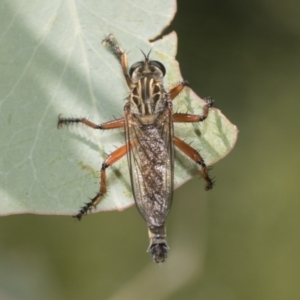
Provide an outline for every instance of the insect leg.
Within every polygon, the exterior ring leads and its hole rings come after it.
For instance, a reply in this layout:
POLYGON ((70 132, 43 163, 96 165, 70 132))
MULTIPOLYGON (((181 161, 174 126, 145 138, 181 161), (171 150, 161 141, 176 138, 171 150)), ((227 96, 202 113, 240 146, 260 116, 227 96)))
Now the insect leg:
POLYGON ((78 213, 79 214, 72 216, 79 220, 81 219, 84 214, 85 214, 91 209, 97 205, 105 194, 107 190, 106 187, 106 169, 124 156, 127 152, 127 145, 125 144, 117 149, 109 155, 108 156, 104 161, 101 168, 100 173, 100 187, 99 191, 94 198, 92 198, 90 202, 86 203, 86 205, 82 207, 78 213))
POLYGON ((207 98, 203 100, 205 100, 206 104, 203 108, 203 114, 201 115, 190 114, 178 113, 174 113, 173 116, 173 122, 179 122, 177 123, 184 122, 199 122, 204 121, 207 117, 209 113, 209 107, 210 109, 213 105, 214 100, 211 98, 207 98))
POLYGON ((75 123, 82 123, 94 129, 100 129, 104 130, 109 129, 121 128, 124 127, 124 118, 117 119, 100 124, 96 124, 92 122, 85 118, 64 118, 61 114, 60 116, 59 114, 58 119, 57 127, 60 128, 64 125, 69 125, 75 123))
POLYGON ((212 189, 214 181, 209 177, 208 170, 203 158, 201 157, 200 153, 182 140, 177 137, 173 136, 173 142, 175 146, 176 146, 191 159, 201 166, 201 168, 200 173, 201 177, 205 179, 206 183, 205 189, 207 190, 212 189))
POLYGON ((183 90, 185 86, 189 86, 189 82, 186 80, 183 81, 176 85, 171 87, 169 92, 170 96, 171 101, 172 100, 183 90))
POLYGON ((125 52, 123 50, 116 42, 113 35, 111 34, 109 34, 102 42, 105 46, 108 45, 108 46, 116 57, 119 59, 122 67, 123 74, 127 83, 128 86, 131 87, 132 82, 130 77, 128 73, 127 56, 125 52))

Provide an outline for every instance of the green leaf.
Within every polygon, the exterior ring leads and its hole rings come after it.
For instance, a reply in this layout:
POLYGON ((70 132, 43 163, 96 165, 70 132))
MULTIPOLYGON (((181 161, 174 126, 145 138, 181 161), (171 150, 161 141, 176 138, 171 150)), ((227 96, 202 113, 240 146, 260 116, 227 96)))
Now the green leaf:
MULTIPOLYGON (((151 57, 162 62, 168 71, 164 84, 168 87, 182 79, 175 57, 177 45, 177 34, 173 33, 152 44, 148 41, 157 35, 172 21, 176 8, 175 1, 143 1, 133 0, 129 2, 116 0, 106 1, 96 1, 39 1, 10 1, 1 7, 0 16, 0 25, 2 29, 0 40, 1 75, 0 82, 0 136, 1 140, 0 153, 0 211, 2 215, 21 213, 60 214, 74 214, 86 202, 97 193, 99 186, 99 170, 106 155, 124 143, 124 133, 119 130, 104 132, 93 130, 82 125, 65 127, 59 131, 56 126, 58 114, 73 117, 88 117, 96 123, 101 123, 122 116, 124 98, 129 94, 118 60, 100 43, 107 34, 113 33, 119 43, 128 53, 129 65, 143 58, 140 49, 147 53, 152 48, 151 57)), ((214 163, 224 156, 232 149, 237 137, 237 129, 217 109, 213 109, 206 121, 199 124, 175 125, 176 135, 183 138, 199 150, 208 164, 214 163)), ((121 210, 133 204, 126 158, 122 160, 107 170, 108 193, 96 210, 121 210)), ((174 111, 201 113, 204 102, 189 89, 185 90, 174 102, 174 111)), ((197 172, 197 167, 179 152, 175 167, 175 185, 179 186, 197 172)))

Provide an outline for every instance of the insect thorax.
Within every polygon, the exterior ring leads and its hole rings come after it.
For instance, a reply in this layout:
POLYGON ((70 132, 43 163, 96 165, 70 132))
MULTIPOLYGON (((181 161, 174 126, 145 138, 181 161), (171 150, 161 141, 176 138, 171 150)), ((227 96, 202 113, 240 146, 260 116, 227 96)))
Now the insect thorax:
POLYGON ((163 86, 161 82, 154 79, 150 77, 144 77, 133 84, 128 100, 128 104, 130 108, 130 113, 138 118, 141 123, 145 125, 149 124, 153 124, 155 121, 165 109, 168 98, 168 95, 165 91, 163 86))

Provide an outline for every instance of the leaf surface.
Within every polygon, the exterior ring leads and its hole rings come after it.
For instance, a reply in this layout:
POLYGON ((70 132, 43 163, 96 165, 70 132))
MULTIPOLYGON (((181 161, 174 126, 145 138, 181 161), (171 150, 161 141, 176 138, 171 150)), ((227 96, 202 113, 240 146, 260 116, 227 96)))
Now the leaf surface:
MULTIPOLYGON (((182 79, 175 59, 177 44, 176 34, 172 33, 153 44, 148 41, 157 35, 171 22, 176 10, 175 1, 139 1, 135 0, 127 1, 112 0, 108 1, 53 1, 49 2, 33 1, 8 1, 2 5, 0 13, 0 25, 3 30, 0 39, 0 57, 1 61, 0 84, 0 200, 0 211, 2 215, 22 213, 57 214, 75 214, 80 207, 97 193, 99 186, 99 171, 106 155, 124 143, 124 133, 120 130, 102 132, 78 125, 57 129, 57 118, 60 113, 68 117, 87 117, 96 123, 103 123, 115 117, 122 117, 124 100, 129 93, 118 61, 101 43, 106 34, 113 33, 119 43, 128 54, 129 65, 143 58, 140 49, 147 53, 152 47, 151 58, 161 61, 167 69, 165 83, 166 88, 182 79)), ((199 124, 175 124, 175 134, 191 143, 194 148, 199 149, 208 164, 214 163, 226 155, 234 146, 237 136, 237 129, 217 109, 213 109, 206 121, 199 124)), ((106 210, 123 209, 133 204, 126 157, 107 170, 108 193, 97 207, 97 211, 106 210)), ((191 89, 186 89, 174 102, 174 111, 201 113, 204 102, 194 94, 191 89)), ((175 185, 179 186, 192 177, 197 171, 197 166, 178 152, 175 168, 175 185)))

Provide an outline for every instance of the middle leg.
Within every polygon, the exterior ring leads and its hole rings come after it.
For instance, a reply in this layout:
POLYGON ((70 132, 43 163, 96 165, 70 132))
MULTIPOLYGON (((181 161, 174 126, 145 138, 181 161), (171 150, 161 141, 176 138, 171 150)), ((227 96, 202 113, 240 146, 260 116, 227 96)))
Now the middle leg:
POLYGON ((105 130, 110 129, 123 128, 124 126, 124 118, 121 118, 110 121, 100 124, 96 124, 92 122, 85 118, 64 118, 61 114, 58 116, 58 120, 57 127, 60 128, 64 126, 62 125, 66 125, 82 123, 83 124, 94 129, 100 129, 105 130))
POLYGON ((180 113, 174 113, 173 116, 173 122, 181 123, 183 122, 185 123, 200 122, 204 121, 208 116, 209 112, 209 109, 213 106, 214 100, 211 98, 207 98, 205 99, 204 99, 206 103, 204 107, 203 108, 203 114, 201 115, 192 114, 180 113))

